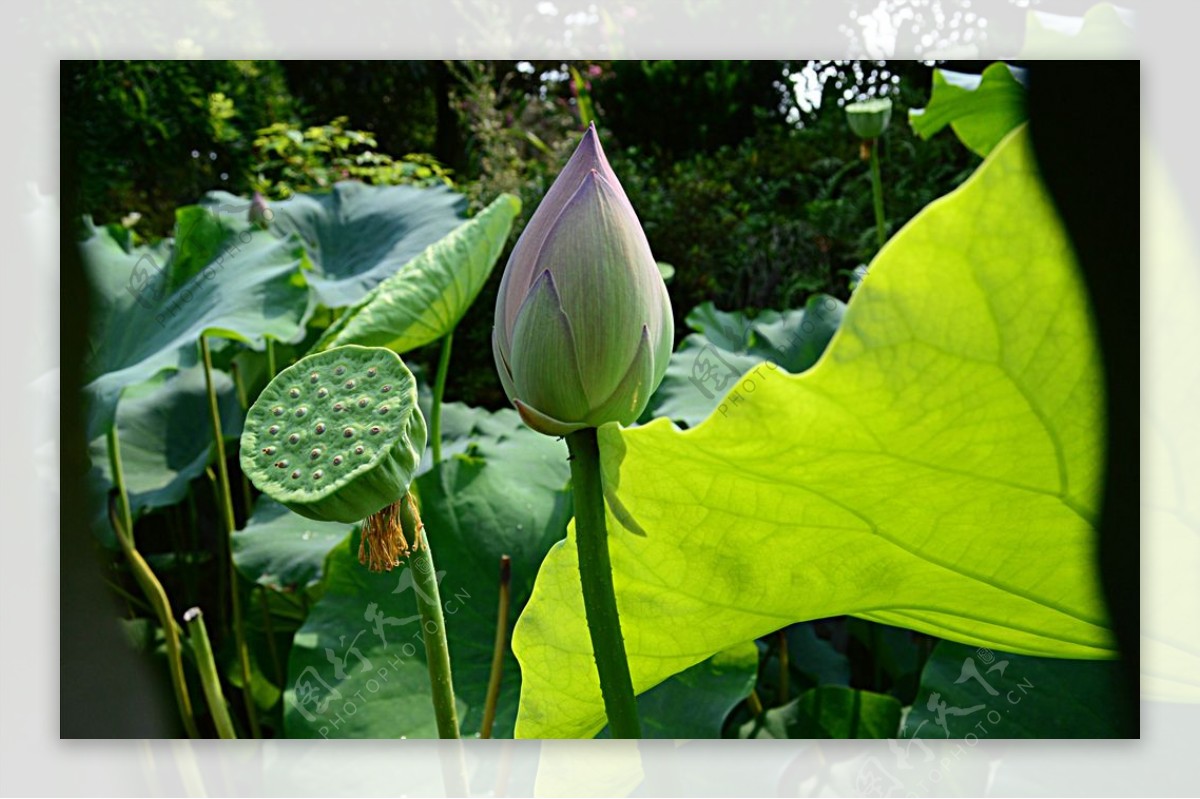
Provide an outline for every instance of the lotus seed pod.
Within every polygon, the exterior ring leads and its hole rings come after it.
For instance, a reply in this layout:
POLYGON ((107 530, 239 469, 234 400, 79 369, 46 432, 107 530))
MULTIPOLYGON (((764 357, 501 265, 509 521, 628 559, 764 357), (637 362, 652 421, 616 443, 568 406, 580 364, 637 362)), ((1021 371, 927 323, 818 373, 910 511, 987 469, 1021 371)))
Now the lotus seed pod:
POLYGON ((244 473, 261 491, 300 515, 317 520, 358 522, 405 496, 426 445, 426 423, 418 407, 415 379, 396 353, 384 348, 349 345, 310 355, 278 373, 247 413, 241 444, 241 463, 244 473))
POLYGON ((890 122, 892 110, 892 101, 884 97, 846 105, 845 109, 848 122, 852 130, 861 140, 873 140, 879 138, 886 130, 890 122))

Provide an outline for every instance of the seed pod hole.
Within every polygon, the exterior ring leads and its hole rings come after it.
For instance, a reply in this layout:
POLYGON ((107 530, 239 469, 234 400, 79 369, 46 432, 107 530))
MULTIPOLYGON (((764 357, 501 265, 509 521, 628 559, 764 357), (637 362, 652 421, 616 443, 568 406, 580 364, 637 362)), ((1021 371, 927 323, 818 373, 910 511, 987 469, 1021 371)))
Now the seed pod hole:
POLYGON ((381 415, 385 415, 389 412, 389 408, 387 405, 383 405, 377 410, 381 415))
POLYGON ((326 425, 323 423, 318 423, 314 429, 316 434, 323 434, 326 429, 326 425))
POLYGON ((326 388, 322 387, 317 390, 317 396, 322 399, 328 395, 328 391, 326 388))
POLYGON ((345 406, 340 401, 333 406, 333 412, 339 412, 343 411, 345 406))
POLYGON ((358 407, 365 408, 369 404, 369 400, 366 398, 361 398, 358 402, 358 407))
POLYGON ((318 448, 313 448, 310 453, 310 457, 315 460, 319 458, 321 454, 321 450, 318 448))
POLYGON ((295 416, 299 418, 305 416, 307 413, 307 407, 299 407, 295 412, 295 416))
POLYGON ((278 406, 272 409, 272 413, 276 416, 282 416, 284 412, 284 408, 278 406))
POLYGON ((355 447, 355 451, 354 449, 355 454, 362 455, 364 452, 364 447, 360 445, 355 447))
POLYGON ((288 439, 289 443, 294 444, 299 442, 300 438, 298 434, 291 434, 288 439))
POLYGON ((323 471, 319 470, 313 472, 312 476, 314 480, 318 480, 322 479, 323 475, 323 471))
POLYGON ((387 393, 391 391, 393 387, 389 384, 387 385, 382 386, 381 391, 383 393, 387 393))
POLYGON ((310 383, 315 384, 319 381, 319 377, 318 373, 314 372, 310 376, 310 383))
POLYGON ((348 427, 343 430, 343 435, 345 438, 349 438, 353 437, 354 433, 353 428, 348 427))
POLYGON ((301 472, 298 470, 294 470, 291 474, 292 479, 297 479, 301 476, 301 472))
POLYGON ((372 426, 370 429, 370 435, 377 435, 381 432, 381 428, 378 426, 372 426))
POLYGON ((335 375, 339 376, 345 373, 346 370, 344 366, 339 365, 334 369, 335 375))
POLYGON ((268 446, 270 447, 263 448, 262 453, 268 455, 273 455, 276 450, 276 448, 272 446, 268 446))
POLYGON ((278 425, 272 425, 268 431, 272 436, 278 433, 280 429, 278 425))
POLYGON ((341 464, 344 458, 340 455, 336 455, 332 461, 335 466, 341 464))
POLYGON ((350 379, 345 382, 345 389, 353 389, 356 384, 355 380, 350 379))
POLYGON ((377 369, 374 367, 372 367, 367 370, 367 377, 375 377, 377 374, 377 369))
POLYGON ((300 398, 300 390, 297 388, 293 388, 289 390, 289 395, 293 398, 300 398))
POLYGON ((282 469, 288 467, 288 460, 279 460, 274 465, 278 468, 282 469))

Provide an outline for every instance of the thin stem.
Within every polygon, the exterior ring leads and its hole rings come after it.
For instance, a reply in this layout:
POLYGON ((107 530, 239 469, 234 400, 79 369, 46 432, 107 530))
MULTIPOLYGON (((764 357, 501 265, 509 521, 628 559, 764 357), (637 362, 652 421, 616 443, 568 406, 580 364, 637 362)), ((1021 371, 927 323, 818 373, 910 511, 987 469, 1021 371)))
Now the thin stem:
POLYGON ((446 380, 448 372, 453 336, 453 330, 443 338, 438 368, 435 380, 430 423, 430 433, 432 458, 435 465, 441 462, 441 411, 446 380))
POLYGON ((265 337, 268 368, 268 381, 273 379, 276 374, 276 363, 273 340, 269 337, 265 337))
POLYGON ((222 690, 211 646, 200 608, 192 606, 184 615, 204 692, 219 737, 223 739, 232 739, 237 738, 222 690))
POLYGON ((264 632, 277 683, 282 688, 285 684, 285 674, 276 644, 267 588, 263 587, 258 590, 259 602, 262 614, 264 632))
POLYGON ((759 696, 758 695, 756 689, 752 688, 747 700, 748 705, 751 712, 755 717, 761 716, 764 712, 764 707, 759 696))
POLYGON ((605 513, 596 429, 588 428, 569 434, 566 438, 569 450, 575 511, 575 532, 585 612, 612 738, 640 738, 640 727, 614 591, 606 528, 605 513))
MULTIPOLYGON (((239 403, 244 414, 249 408, 248 400, 240 370, 236 361, 231 364, 231 370, 239 403)), ((252 510, 252 496, 249 480, 243 471, 241 477, 245 519, 249 520, 252 510)))
POLYGON ((119 543, 130 565, 135 578, 154 610, 164 633, 170 677, 185 731, 190 738, 199 738, 184 674, 178 626, 173 615, 167 594, 148 564, 137 550, 133 535, 133 522, 124 477, 117 429, 114 421, 107 434, 107 442, 114 484, 117 491, 120 517, 110 505, 110 517, 119 543))
POLYGON ((788 642, 785 628, 777 631, 777 653, 779 665, 779 672, 777 704, 782 705, 788 703, 790 690, 789 681, 790 673, 788 642))
POLYGON ((870 142, 870 163, 873 199, 878 244, 881 249, 886 242, 886 222, 884 213, 883 194, 879 154, 879 139, 870 142))
POLYGON ((503 554, 500 559, 500 576, 498 610, 493 655, 485 702, 483 718, 480 730, 480 737, 484 739, 490 738, 495 716, 497 702, 500 690, 505 652, 508 646, 508 621, 510 601, 511 567, 511 557, 503 554))
POLYGON ((242 681, 242 692, 248 720, 253 738, 262 738, 251 688, 252 678, 241 608, 240 595, 237 575, 232 558, 232 536, 236 529, 221 421, 213 381, 211 355, 206 336, 201 334, 200 341, 212 427, 216 448, 217 471, 219 479, 219 503, 222 507, 226 532, 225 542, 226 562, 218 567, 228 572, 235 641, 242 681))
POLYGON ((415 504, 410 493, 401 503, 401 521, 406 537, 418 543, 410 559, 410 567, 421 620, 432 692, 432 698, 439 738, 456 740, 460 737, 451 670, 450 658, 439 587, 428 539, 415 504))

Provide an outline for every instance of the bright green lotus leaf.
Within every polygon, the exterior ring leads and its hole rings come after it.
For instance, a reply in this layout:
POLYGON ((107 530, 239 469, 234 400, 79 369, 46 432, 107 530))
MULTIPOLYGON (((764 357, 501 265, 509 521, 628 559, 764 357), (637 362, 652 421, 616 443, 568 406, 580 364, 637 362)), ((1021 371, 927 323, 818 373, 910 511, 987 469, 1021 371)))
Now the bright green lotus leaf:
POLYGON ((263 494, 258 500, 251 515, 243 529, 234 532, 232 538, 232 555, 235 566, 247 580, 277 590, 302 590, 320 578, 325 558, 351 531, 354 525, 340 522, 315 521, 295 513, 263 494))
MULTIPOLYGON (((731 711, 754 690, 758 667, 759 652, 754 642, 744 642, 716 654, 704 661, 670 678, 637 698, 638 714, 644 738, 665 739, 720 739, 724 721, 731 711)), ((606 726, 597 737, 602 738, 611 737, 606 726)))
MULTIPOLYGON (((461 726, 465 736, 479 731, 490 670, 495 632, 501 554, 511 556, 511 625, 527 600, 539 565, 549 547, 563 536, 571 511, 567 454, 564 443, 526 430, 515 437, 484 437, 468 452, 450 457, 415 481, 439 579, 461 726)), ((325 565, 324 593, 297 634, 290 658, 284 717, 289 737, 437 737, 413 580, 406 564, 389 573, 372 574, 357 561, 357 532, 334 549, 325 565)), ((496 737, 512 736, 521 675, 514 657, 506 655, 494 731, 496 737)), ((507 427, 509 410, 495 426, 507 427)), ((481 427, 492 427, 486 419, 476 418, 481 427)))
MULTIPOLYGON (((116 415, 123 470, 131 507, 135 517, 143 511, 175 504, 185 497, 189 482, 203 473, 213 456, 213 438, 203 367, 195 366, 181 371, 162 373, 145 382, 126 389, 116 415)), ((217 371, 213 375, 224 436, 228 441, 240 435, 244 413, 238 402, 232 380, 226 373, 217 371)), ((106 436, 99 436, 90 443, 88 453, 92 466, 89 476, 95 496, 104 498, 113 485, 106 436)), ((102 530, 109 530, 108 509, 102 500, 95 511, 102 530)))
POLYGON ((910 109, 909 120, 914 132, 926 141, 949 124, 963 144, 980 156, 985 156, 1012 130, 1027 119, 1025 71, 998 61, 986 68, 980 76, 940 69, 934 70, 932 89, 928 105, 923 109, 910 109))
POLYGON ((1117 661, 1094 662, 1030 657, 939 641, 922 673, 917 698, 907 716, 899 738, 961 738, 970 733, 983 738, 1101 738, 1121 736, 1116 710, 1124 702, 1118 698, 1124 687, 1117 661))
MULTIPOLYGON (((268 229, 278 236, 298 235, 305 244, 316 269, 308 280, 319 303, 332 308, 356 304, 384 279, 392 275, 430 245, 447 235, 462 222, 461 214, 466 204, 465 198, 446 187, 419 188, 411 186, 373 186, 354 181, 337 182, 329 192, 299 195, 270 203, 268 229)), ((211 192, 204 202, 228 214, 249 212, 250 201, 225 192, 211 192)))
MULTIPOLYGON (((742 403, 684 432, 662 418, 640 428, 599 430, 603 480, 646 535, 629 535, 609 516, 610 548, 618 603, 635 691, 641 692, 738 641, 753 639, 797 621, 849 614, 960 641, 1030 654, 1077 658, 1112 658, 1114 646, 1095 572, 1097 500, 1104 467, 1102 381, 1087 301, 1065 233, 1037 177, 1025 128, 1002 143, 962 187, 924 210, 883 248, 847 309, 841 328, 817 365, 801 375, 772 374, 742 403)), ((604 711, 584 618, 573 531, 547 557, 513 639, 524 677, 517 733, 523 737, 589 737, 604 724, 604 711)))
POLYGON ((836 331, 845 309, 844 303, 828 295, 816 294, 809 298, 804 309, 759 312, 752 320, 743 312, 722 312, 707 301, 688 314, 686 321, 694 333, 685 338, 670 360, 663 381, 649 401, 643 420, 663 416, 690 426, 696 425, 724 403, 726 411, 751 397, 759 381, 780 367, 794 374, 804 371, 817 361, 836 331), (748 379, 738 382, 744 374, 748 379))
POLYGON ((893 738, 899 726, 902 708, 899 701, 891 696, 839 686, 820 686, 804 693, 785 705, 766 711, 762 717, 744 723, 738 730, 738 738, 765 739, 893 738))
POLYGON ((503 194, 480 213, 428 247, 399 271, 385 280, 345 313, 317 345, 325 347, 347 344, 386 346, 401 354, 436 340, 451 332, 479 293, 502 253, 521 203, 514 195, 503 194))
POLYGON ((199 213, 210 219, 198 222, 195 208, 182 208, 177 214, 177 239, 151 248, 131 246, 128 231, 115 226, 97 228, 85 219, 85 238, 80 245, 84 267, 92 288, 90 352, 85 364, 85 389, 89 402, 88 436, 92 438, 105 433, 123 388, 148 380, 162 370, 186 368, 198 362, 198 339, 202 333, 237 340, 255 349, 264 349, 266 336, 287 342, 303 335, 305 323, 312 310, 308 290, 300 270, 306 258, 302 245, 293 237, 281 240, 230 216, 199 213))

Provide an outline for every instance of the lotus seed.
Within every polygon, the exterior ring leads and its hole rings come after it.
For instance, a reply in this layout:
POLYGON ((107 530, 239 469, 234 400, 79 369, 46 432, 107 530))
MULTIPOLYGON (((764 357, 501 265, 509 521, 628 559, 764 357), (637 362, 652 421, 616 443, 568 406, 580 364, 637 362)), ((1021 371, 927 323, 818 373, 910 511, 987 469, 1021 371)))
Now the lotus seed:
POLYGON ((299 470, 294 470, 291 474, 292 479, 297 479, 300 477, 301 473, 299 470))
POLYGON ((323 387, 318 390, 317 395, 320 398, 325 398, 328 394, 328 390, 323 387))
POLYGON ((364 447, 360 445, 355 447, 355 454, 356 454, 360 455, 364 453, 364 447))
POLYGON ((335 374, 339 376, 345 373, 345 367, 343 366, 338 366, 335 370, 335 374))
POLYGON ((368 398, 361 398, 358 402, 358 406, 361 408, 365 408, 369 403, 368 398))
POLYGON ((298 388, 293 388, 289 391, 289 395, 293 398, 299 398, 300 392, 298 388))
POLYGON ((272 411, 275 416, 282 416, 284 412, 283 408, 277 405, 272 411))
POLYGON ((368 377, 375 377, 377 374, 377 369, 374 367, 372 367, 367 370, 368 377))
POLYGON ((273 455, 275 451, 275 447, 270 446, 262 449, 262 453, 268 455, 273 455))
POLYGON ((289 436, 289 443, 294 444, 298 443, 300 439, 299 434, 293 434, 289 436))
POLYGON ((307 412, 307 408, 303 407, 299 407, 295 413, 296 417, 301 417, 305 416, 307 412))
POLYGON ((374 426, 370 428, 370 434, 375 435, 377 435, 381 430, 382 429, 378 426, 374 426))
POLYGON ((314 480, 320 480, 323 476, 323 471, 317 470, 312 475, 314 480))
POLYGON ((273 435, 277 434, 280 429, 278 425, 272 425, 269 429, 269 433, 273 435))
POLYGON ((333 406, 333 412, 340 412, 345 409, 343 403, 339 402, 333 406))
POLYGON ((314 372, 310 375, 310 382, 314 384, 318 382, 319 377, 318 373, 314 372))
POLYGON ((389 411, 389 407, 386 405, 384 405, 379 408, 379 413, 382 414, 387 414, 389 411))
POLYGON ((310 457, 315 460, 320 457, 321 451, 319 448, 313 448, 310 453, 310 457))
POLYGON ((348 427, 343 430, 343 436, 350 439, 353 435, 353 428, 348 427))
POLYGON ((384 385, 380 390, 384 393, 389 393, 392 387, 389 383, 388 385, 384 385))
POLYGON ((346 389, 354 389, 356 382, 352 379, 346 381, 345 386, 346 389))
POLYGON ((286 468, 288 464, 288 460, 281 460, 275 463, 276 468, 286 468))
POLYGON ((335 465, 339 465, 341 464, 343 459, 341 455, 340 455, 333 457, 333 464, 335 465))
POLYGON ((325 433, 326 427, 324 423, 318 423, 315 427, 315 433, 320 434, 325 433))

